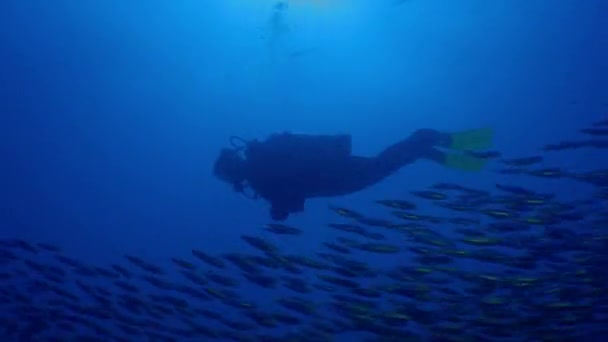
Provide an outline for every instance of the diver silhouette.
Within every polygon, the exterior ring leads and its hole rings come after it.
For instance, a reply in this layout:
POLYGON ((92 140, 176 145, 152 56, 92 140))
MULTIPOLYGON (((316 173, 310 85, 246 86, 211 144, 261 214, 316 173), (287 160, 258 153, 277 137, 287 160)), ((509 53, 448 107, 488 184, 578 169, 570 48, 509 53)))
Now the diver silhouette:
POLYGON ((351 152, 351 136, 347 134, 329 135, 312 135, 284 133, 270 135, 265 141, 247 141, 237 137, 231 137, 232 148, 224 148, 215 162, 213 172, 219 179, 232 185, 235 191, 247 194, 246 189, 251 188, 251 198, 263 198, 271 204, 270 214, 273 220, 284 221, 290 214, 303 211, 306 200, 311 198, 341 196, 356 192, 378 183, 404 166, 421 159, 426 159, 447 167, 469 171, 480 171, 487 160, 462 152, 489 148, 492 143, 492 130, 485 128, 455 133, 445 133, 430 129, 417 130, 408 137, 390 146, 374 157, 353 156, 351 152), (443 149, 461 152, 454 153, 443 149))
POLYGON ((289 31, 287 24, 285 22, 285 13, 288 8, 288 3, 285 1, 281 1, 274 4, 272 13, 269 19, 269 23, 270 33, 268 39, 268 48, 269 48, 271 57, 273 61, 276 59, 276 55, 281 44, 282 37, 289 31))

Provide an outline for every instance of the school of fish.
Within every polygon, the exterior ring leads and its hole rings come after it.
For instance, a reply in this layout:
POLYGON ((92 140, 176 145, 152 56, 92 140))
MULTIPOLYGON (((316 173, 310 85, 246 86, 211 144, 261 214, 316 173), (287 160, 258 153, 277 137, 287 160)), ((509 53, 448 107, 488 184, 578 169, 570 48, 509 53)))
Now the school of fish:
MULTIPOLYGON (((386 213, 380 217, 343 207, 331 206, 335 219, 326 226, 339 237, 312 247, 309 255, 288 254, 260 234, 274 234, 292 244, 307 230, 273 222, 241 238, 243 250, 214 255, 192 248, 187 259, 175 257, 161 264, 133 255, 124 255, 121 261, 110 265, 90 265, 64 254, 59 246, 41 242, 7 238, 0 240, 0 341, 69 341, 294 341, 329 342, 350 333, 351 341, 592 341, 608 333, 608 169, 580 172, 544 165, 544 154, 504 159, 498 150, 476 155, 494 160, 501 168, 495 172, 510 182, 498 183, 491 189, 477 189, 458 184, 437 183, 426 189, 411 190, 409 198, 381 199, 369 204, 386 213), (560 182, 573 181, 590 190, 588 198, 573 200, 513 184, 519 176, 549 178, 559 187, 560 182), (431 206, 435 215, 429 215, 422 208, 431 206)), ((581 130, 582 140, 553 143, 545 146, 543 154, 567 150, 608 149, 608 119, 581 130)))

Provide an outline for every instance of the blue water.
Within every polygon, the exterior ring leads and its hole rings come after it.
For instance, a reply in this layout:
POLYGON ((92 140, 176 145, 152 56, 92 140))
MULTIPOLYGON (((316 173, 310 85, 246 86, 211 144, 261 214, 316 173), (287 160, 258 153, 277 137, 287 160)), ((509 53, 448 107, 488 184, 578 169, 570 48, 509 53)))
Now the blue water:
MULTIPOLYGON (((587 197, 593 188, 574 181, 501 176, 488 169, 480 173, 464 173, 421 161, 409 166, 378 185, 345 197, 308 200, 305 212, 291 215, 286 224, 303 229, 302 237, 279 237, 262 230, 269 221, 267 203, 241 197, 212 175, 212 164, 231 134, 253 139, 284 131, 317 134, 350 133, 353 138, 353 153, 372 156, 421 127, 449 131, 488 126, 495 128, 495 145, 505 156, 516 157, 538 154, 544 144, 578 138, 577 130, 606 117, 608 110, 608 31, 604 23, 608 9, 608 2, 600 0, 574 1, 407 0, 397 5, 385 0, 292 0, 274 23, 274 2, 237 0, 207 1, 41 1, 3 0, 0 7, 0 237, 49 242, 62 247, 65 254, 89 264, 106 265, 121 261, 126 253, 169 268, 170 257, 190 258, 193 247, 214 255, 248 248, 239 237, 243 234, 264 236, 290 254, 315 255, 323 243, 339 235, 325 226, 337 217, 327 206, 336 205, 379 216, 383 210, 369 203, 381 198, 407 198, 410 191, 421 190, 437 182, 450 182, 488 190, 498 182, 512 182, 570 199, 587 197)), ((608 166, 606 150, 588 150, 546 155, 545 165, 583 172, 608 166)), ((246 286, 241 293, 245 299, 285 295, 285 290, 268 291, 246 286)), ((382 267, 387 259, 373 257, 370 262, 382 267)))

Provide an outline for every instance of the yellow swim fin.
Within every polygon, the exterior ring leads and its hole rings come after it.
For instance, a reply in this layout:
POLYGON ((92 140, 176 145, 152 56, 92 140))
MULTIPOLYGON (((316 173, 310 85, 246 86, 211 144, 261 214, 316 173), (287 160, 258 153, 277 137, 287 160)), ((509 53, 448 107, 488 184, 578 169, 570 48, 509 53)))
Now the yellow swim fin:
POLYGON ((493 137, 494 133, 492 128, 481 128, 450 134, 451 142, 448 148, 456 150, 481 150, 491 148, 493 143, 493 137))
POLYGON ((476 172, 482 170, 487 163, 486 159, 476 157, 464 154, 452 154, 449 153, 445 154, 444 165, 447 167, 461 170, 466 171, 476 172))

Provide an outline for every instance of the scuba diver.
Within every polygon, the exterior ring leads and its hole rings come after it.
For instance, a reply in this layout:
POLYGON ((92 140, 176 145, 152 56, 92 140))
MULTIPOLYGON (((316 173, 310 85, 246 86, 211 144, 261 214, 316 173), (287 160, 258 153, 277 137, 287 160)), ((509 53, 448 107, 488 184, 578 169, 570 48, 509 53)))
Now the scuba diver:
POLYGON ((292 213, 303 212, 306 199, 318 197, 329 197, 346 195, 362 190, 383 180, 403 167, 420 159, 426 159, 447 167, 468 171, 480 171, 486 163, 485 159, 476 157, 466 152, 487 149, 492 145, 493 130, 485 128, 455 133, 445 133, 430 129, 420 129, 373 157, 354 156, 351 152, 351 136, 347 134, 331 135, 312 135, 285 133, 271 135, 264 141, 253 140, 247 141, 237 137, 231 137, 232 148, 223 148, 215 163, 213 171, 217 178, 232 185, 235 191, 248 195, 247 187, 253 192, 247 197, 264 199, 271 204, 270 214, 273 220, 283 221, 292 213))
POLYGON ((284 14, 288 8, 288 3, 285 1, 281 1, 274 4, 272 13, 269 20, 270 34, 268 38, 268 48, 269 48, 271 57, 273 61, 276 59, 277 50, 279 47, 281 39, 289 30, 284 18, 284 14))

